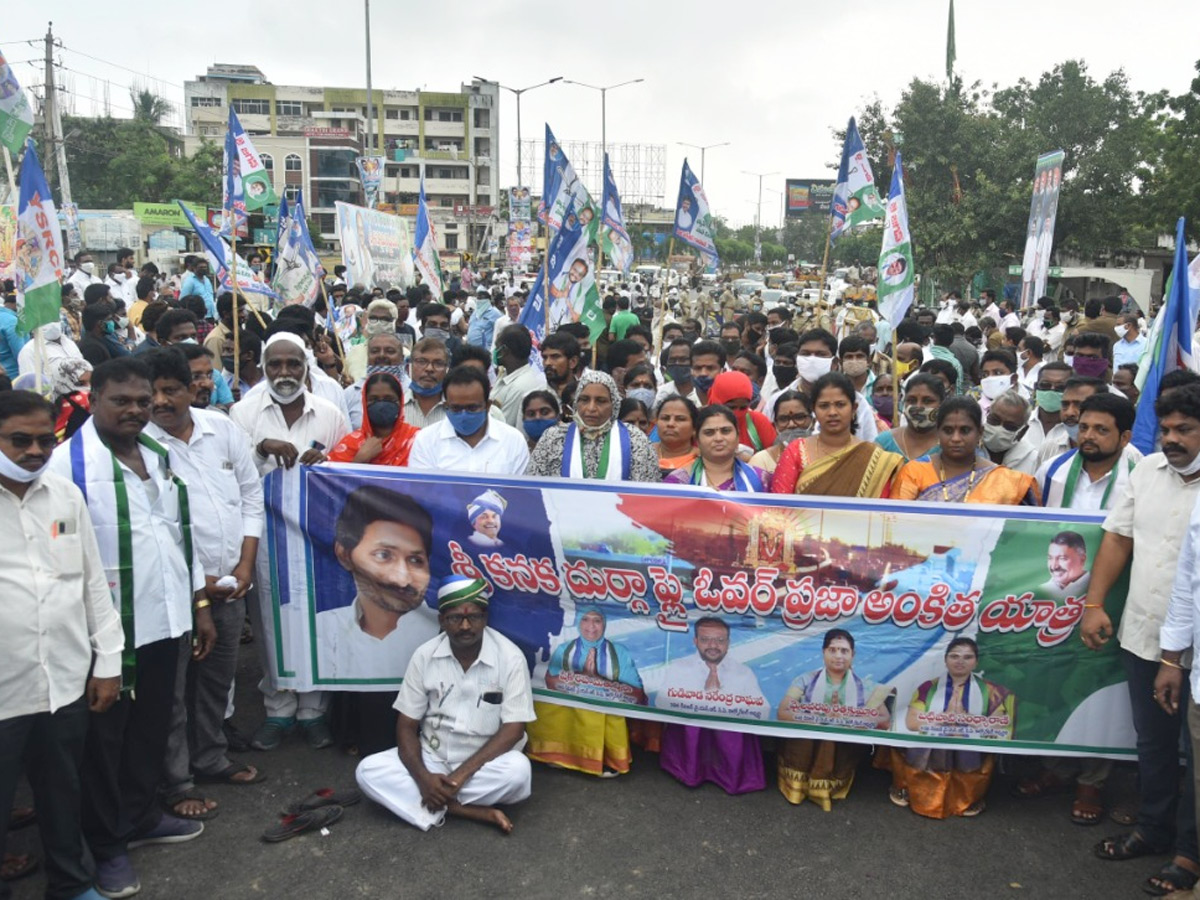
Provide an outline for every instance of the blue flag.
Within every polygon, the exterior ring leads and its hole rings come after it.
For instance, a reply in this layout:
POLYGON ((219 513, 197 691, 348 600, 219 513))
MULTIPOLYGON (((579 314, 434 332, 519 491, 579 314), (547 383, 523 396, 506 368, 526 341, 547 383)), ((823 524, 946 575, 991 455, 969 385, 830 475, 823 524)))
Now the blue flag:
POLYGON ((844 232, 857 226, 875 222, 884 216, 884 207, 878 193, 864 145, 856 125, 855 118, 851 117, 848 123, 841 161, 831 204, 831 222, 830 241, 834 240, 844 232))
POLYGON ((41 325, 60 320, 61 292, 65 254, 54 203, 31 139, 27 138, 25 155, 21 164, 19 197, 13 263, 13 272, 17 294, 18 330, 25 335, 41 325))
POLYGON ((604 155, 604 180, 602 198, 602 247, 609 257, 613 266, 627 275, 634 259, 632 243, 624 222, 622 206, 617 186, 610 167, 607 151, 604 155))
POLYGON ((275 257, 275 270, 271 286, 283 301, 288 304, 300 303, 312 307, 320 293, 320 282, 323 272, 307 229, 301 192, 297 192, 297 196, 289 215, 285 197, 280 203, 279 218, 279 229, 275 257))
POLYGON ((898 151, 887 203, 881 250, 878 262, 878 308, 880 316, 894 326, 902 320, 913 303, 915 291, 914 265, 903 182, 902 154, 898 151))
POLYGON ((200 223, 183 202, 177 201, 182 211, 199 238, 217 276, 219 289, 232 291, 231 268, 235 269, 238 289, 243 294, 256 294, 278 300, 278 294, 267 285, 257 280, 249 266, 240 256, 236 256, 217 232, 206 224, 200 223))
POLYGON ((710 269, 719 267, 719 257, 715 243, 715 235, 708 201, 702 185, 696 177, 685 158, 683 164, 675 214, 674 236, 702 253, 710 269))
POLYGON ((419 202, 416 223, 415 244, 413 252, 415 265, 425 283, 429 285, 435 297, 442 297, 444 283, 436 241, 436 237, 431 224, 422 176, 420 184, 419 202))
POLYGON ((1192 310, 1189 286, 1185 226, 1185 219, 1180 217, 1177 224, 1171 287, 1160 314, 1161 328, 1156 321, 1157 342, 1152 340, 1148 366, 1139 399, 1133 432, 1132 443, 1145 454, 1154 452, 1159 425, 1154 406, 1160 391, 1162 378, 1170 372, 1182 369, 1196 370, 1196 360, 1193 354, 1193 334, 1195 319, 1192 310))

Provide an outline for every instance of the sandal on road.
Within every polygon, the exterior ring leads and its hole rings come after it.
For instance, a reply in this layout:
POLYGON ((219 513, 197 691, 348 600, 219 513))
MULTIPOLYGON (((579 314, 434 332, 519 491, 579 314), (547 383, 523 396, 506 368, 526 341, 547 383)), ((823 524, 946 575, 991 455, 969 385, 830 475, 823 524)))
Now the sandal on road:
POLYGON ((211 774, 196 772, 194 778, 197 783, 218 784, 226 784, 236 786, 242 786, 261 783, 267 779, 266 775, 252 765, 233 763, 225 769, 219 772, 211 774), (250 777, 237 778, 243 773, 250 773, 250 777))
POLYGON ((1013 796, 1024 799, 1032 799, 1064 792, 1071 787, 1071 782, 1059 777, 1048 770, 1043 770, 1033 777, 1020 779, 1013 789, 1013 796))
POLYGON ((269 829, 261 836, 263 841, 271 843, 283 841, 310 830, 317 830, 333 824, 341 819, 344 811, 341 806, 327 806, 294 815, 283 816, 279 824, 269 829))
POLYGON ((323 788, 315 791, 303 800, 292 804, 287 809, 288 814, 295 815, 323 807, 336 805, 344 808, 358 803, 361 799, 361 792, 356 789, 336 790, 329 788, 323 788))
POLYGON ((1071 819, 1074 824, 1085 826, 1093 826, 1098 824, 1104 812, 1100 790, 1096 786, 1080 784, 1077 788, 1071 810, 1071 819))
POLYGON ((1147 880, 1142 887, 1145 892, 1153 896, 1164 896, 1176 892, 1190 891, 1200 879, 1200 875, 1171 862, 1162 867, 1158 873, 1147 880))
POLYGON ((1123 861, 1145 856, 1163 854, 1167 852, 1167 848, 1153 846, 1142 838, 1137 832, 1133 831, 1128 833, 1107 838, 1095 845, 1093 849, 1096 856, 1101 859, 1111 861, 1123 861))

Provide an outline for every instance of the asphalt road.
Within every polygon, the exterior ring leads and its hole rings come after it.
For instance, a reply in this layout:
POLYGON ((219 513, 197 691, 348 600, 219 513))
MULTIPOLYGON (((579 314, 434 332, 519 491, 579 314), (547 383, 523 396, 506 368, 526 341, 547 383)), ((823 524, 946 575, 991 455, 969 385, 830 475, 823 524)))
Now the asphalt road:
MULTIPOLYGON (((1020 801, 1010 796, 1014 773, 1001 774, 992 785, 986 813, 973 820, 929 821, 892 805, 886 798, 890 775, 864 766, 850 796, 827 814, 814 805, 790 806, 775 789, 731 798, 714 786, 688 789, 660 770, 655 754, 637 754, 632 772, 619 778, 598 779, 535 765, 533 798, 509 811, 516 828, 511 836, 475 823, 449 819, 442 828, 423 834, 367 801, 350 808, 327 836, 312 832, 277 845, 262 844, 258 835, 276 821, 280 809, 318 787, 352 787, 355 758, 335 748, 311 752, 295 734, 278 751, 247 755, 270 776, 266 783, 245 787, 206 787, 205 793, 220 802, 220 812, 198 839, 186 844, 132 851, 145 898, 187 900, 264 897, 490 898, 757 898, 812 896, 827 898, 1128 898, 1144 896, 1140 885, 1165 860, 1154 858, 1115 864, 1095 859, 1090 847, 1103 836, 1123 830, 1108 820, 1096 827, 1073 826, 1068 817, 1069 796, 1020 801)), ((260 714, 253 687, 258 678, 253 653, 246 652, 239 678, 239 726, 252 731, 260 714)), ((14 884, 16 900, 40 897, 45 884, 39 875, 14 884)), ((10 851, 36 850, 36 828, 9 835, 10 851)))

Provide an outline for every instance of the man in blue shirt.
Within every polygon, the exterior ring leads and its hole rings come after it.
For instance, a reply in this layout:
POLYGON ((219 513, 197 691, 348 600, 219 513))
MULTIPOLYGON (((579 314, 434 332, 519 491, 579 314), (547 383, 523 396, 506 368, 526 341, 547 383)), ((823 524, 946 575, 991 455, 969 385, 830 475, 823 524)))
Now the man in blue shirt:
POLYGON ((498 305, 498 300, 494 300, 483 287, 479 289, 475 312, 470 319, 467 336, 467 342, 472 345, 481 347, 490 352, 494 343, 493 339, 496 322, 503 317, 498 305))
POLYGON ((181 299, 190 295, 200 296, 204 300, 207 312, 207 318, 215 322, 218 318, 213 287, 209 274, 209 265, 206 259, 201 258, 196 263, 192 271, 188 272, 182 280, 180 294, 181 299))
POLYGON ((21 349, 28 341, 28 336, 23 336, 17 333, 18 318, 16 312, 8 304, 9 297, 5 297, 5 303, 0 304, 0 365, 11 380, 16 379, 19 373, 18 356, 21 349))
POLYGON ((1119 338, 1112 346, 1113 364, 1113 372, 1122 365, 1130 363, 1138 364, 1147 344, 1146 336, 1140 334, 1137 314, 1127 314, 1121 316, 1120 322, 1115 329, 1119 338))

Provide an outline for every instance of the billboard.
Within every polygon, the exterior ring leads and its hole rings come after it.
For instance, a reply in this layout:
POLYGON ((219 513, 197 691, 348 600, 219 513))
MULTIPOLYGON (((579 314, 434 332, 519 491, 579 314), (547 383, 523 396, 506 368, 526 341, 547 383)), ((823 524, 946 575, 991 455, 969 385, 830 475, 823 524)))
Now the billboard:
POLYGON ((830 209, 835 183, 835 179, 787 179, 785 189, 786 202, 785 211, 787 217, 792 218, 814 213, 827 214, 830 209))

